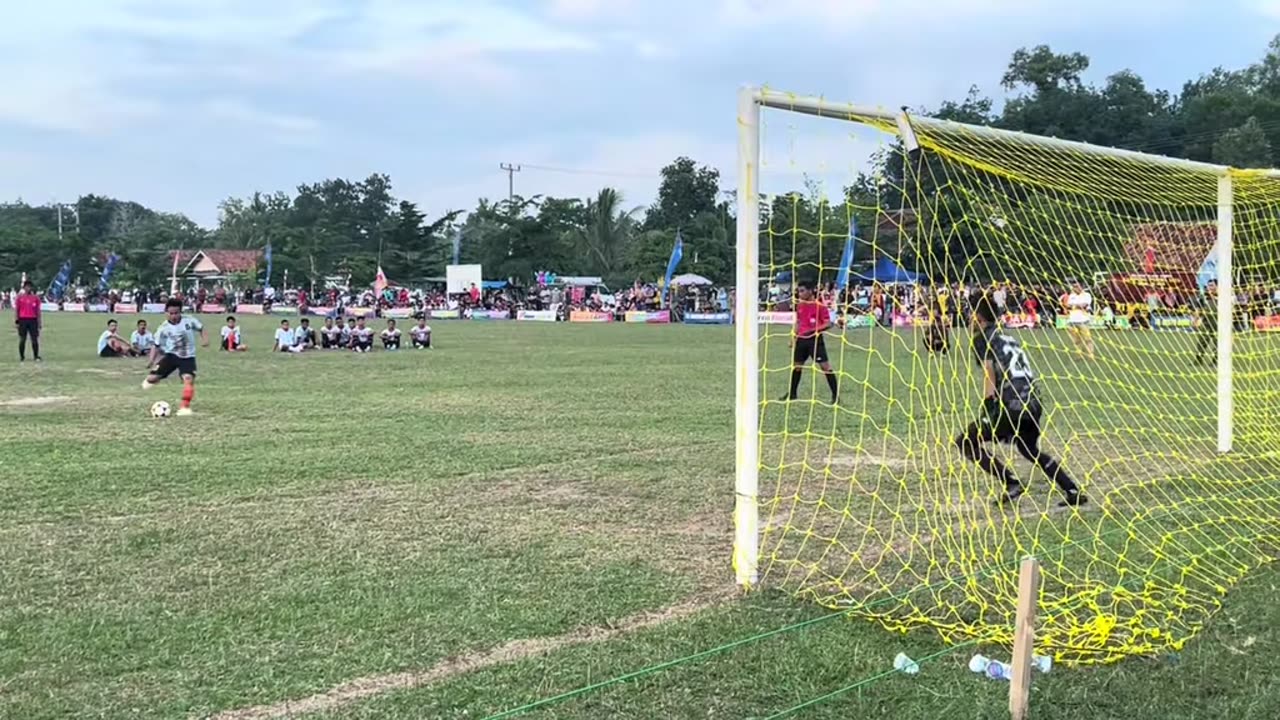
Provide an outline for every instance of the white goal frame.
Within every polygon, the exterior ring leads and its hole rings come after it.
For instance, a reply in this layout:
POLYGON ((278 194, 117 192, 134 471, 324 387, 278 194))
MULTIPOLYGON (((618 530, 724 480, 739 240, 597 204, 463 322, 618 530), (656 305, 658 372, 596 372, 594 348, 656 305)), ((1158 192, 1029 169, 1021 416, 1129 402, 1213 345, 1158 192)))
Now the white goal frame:
MULTIPOLYGON (((735 366, 735 489, 733 565, 738 585, 750 588, 759 581, 760 538, 759 517, 759 230, 760 118, 764 107, 847 121, 856 118, 874 118, 894 123, 908 149, 918 148, 911 123, 960 125, 928 118, 909 117, 905 109, 897 112, 752 87, 742 87, 737 94, 736 279, 734 314, 736 351, 735 366)), ((977 126, 962 125, 968 131, 984 136, 1017 134, 1021 141, 1096 154, 1140 160, 1145 163, 1212 173, 1218 177, 1217 218, 1218 333, 1217 340, 1217 448, 1220 453, 1232 452, 1233 414, 1232 353, 1234 309, 1233 264, 1233 178, 1228 167, 977 126)), ((1280 171, 1271 171, 1271 175, 1280 177, 1280 171)))

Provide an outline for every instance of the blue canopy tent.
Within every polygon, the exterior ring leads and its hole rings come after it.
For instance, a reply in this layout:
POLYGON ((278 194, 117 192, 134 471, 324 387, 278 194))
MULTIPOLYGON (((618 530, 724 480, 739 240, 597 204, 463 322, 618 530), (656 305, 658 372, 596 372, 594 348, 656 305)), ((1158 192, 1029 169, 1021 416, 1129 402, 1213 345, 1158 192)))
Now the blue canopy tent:
POLYGON ((887 283, 921 283, 921 274, 905 270, 889 257, 883 255, 877 259, 871 272, 867 274, 855 273, 855 277, 866 282, 887 283))

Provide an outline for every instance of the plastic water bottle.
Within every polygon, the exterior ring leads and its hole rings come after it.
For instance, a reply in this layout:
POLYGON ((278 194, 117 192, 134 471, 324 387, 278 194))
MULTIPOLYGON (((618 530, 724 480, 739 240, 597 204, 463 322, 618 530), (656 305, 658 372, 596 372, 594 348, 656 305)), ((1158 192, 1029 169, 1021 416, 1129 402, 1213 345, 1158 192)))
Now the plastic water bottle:
POLYGON ((893 665, 895 670, 902 672, 909 675, 916 675, 919 671, 919 666, 917 662, 913 660, 903 653, 899 653, 894 659, 893 665))
POLYGON ((1046 674, 1050 672, 1052 668, 1052 658, 1048 656, 1039 656, 1037 655, 1033 657, 1034 666, 1041 674, 1046 674))
POLYGON ((975 655, 969 663, 969 667, 972 672, 983 674, 992 679, 1010 680, 1013 674, 1011 666, 1006 663, 980 655, 975 655))

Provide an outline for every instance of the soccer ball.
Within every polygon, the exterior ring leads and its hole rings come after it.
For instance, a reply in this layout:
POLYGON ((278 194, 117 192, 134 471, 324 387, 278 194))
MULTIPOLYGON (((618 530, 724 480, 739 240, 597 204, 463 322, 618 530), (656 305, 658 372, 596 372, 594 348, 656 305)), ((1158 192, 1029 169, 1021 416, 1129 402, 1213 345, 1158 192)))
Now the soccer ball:
POLYGON ((171 410, 170 405, 166 402, 162 401, 158 401, 151 406, 150 412, 153 417, 158 418, 164 418, 170 416, 171 410))

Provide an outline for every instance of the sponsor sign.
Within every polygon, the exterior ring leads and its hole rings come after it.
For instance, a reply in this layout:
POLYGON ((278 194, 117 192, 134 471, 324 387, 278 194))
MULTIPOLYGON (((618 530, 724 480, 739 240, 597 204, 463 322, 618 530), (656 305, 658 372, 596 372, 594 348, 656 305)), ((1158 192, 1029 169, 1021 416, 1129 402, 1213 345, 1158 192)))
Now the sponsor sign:
POLYGON ((271 314, 276 315, 288 315, 293 316, 298 315, 299 312, 297 306, 277 305, 273 305, 271 308, 271 314))
POLYGON ((520 310, 517 316, 517 320, 524 321, 555 322, 557 313, 552 310, 520 310))
POLYGON ((584 311, 573 311, 570 315, 570 322, 587 323, 604 323, 613 321, 613 315, 609 313, 584 311))
POLYGON ((764 324, 778 324, 793 325, 795 322, 795 312, 765 311, 760 311, 758 315, 758 322, 764 324))
POLYGON ((64 312, 86 312, 86 306, 82 303, 64 303, 63 308, 64 312))
POLYGON ((356 306, 358 307, 349 307, 345 308, 345 314, 347 317, 364 318, 374 318, 376 315, 376 309, 372 307, 356 306))
POLYGON ((1190 316, 1179 316, 1155 315, 1151 317, 1151 324, 1153 329, 1164 330, 1190 330, 1194 328, 1194 319, 1190 316))
POLYGON ((106 313, 110 311, 109 305, 104 303, 93 303, 95 304, 90 304, 85 307, 85 311, 97 313, 106 313))
POLYGON ((165 305, 162 303, 147 303, 142 305, 142 313, 165 313, 165 305))
POLYGON ((201 304, 200 313, 217 314, 221 314, 226 312, 226 308, 225 305, 214 303, 206 303, 202 305, 201 304))
POLYGON ((118 314, 134 314, 138 312, 138 306, 135 304, 117 303, 114 307, 114 312, 118 314))
POLYGON ((432 319, 460 319, 460 310, 438 309, 428 310, 427 316, 432 319))
POLYGON ((57 312, 61 310, 61 306, 57 303, 41 303, 41 312, 57 312))
POLYGON ((875 322, 873 317, 869 315, 864 314, 862 315, 851 315, 845 317, 845 328, 870 328, 875 326, 875 322))
POLYGON ((336 310, 333 306, 312 306, 308 308, 308 314, 313 316, 324 317, 335 316, 336 310))
POLYGON ((686 313, 684 317, 684 322, 690 324, 732 324, 732 318, 731 313, 686 313))
POLYGON ((263 306, 254 304, 238 304, 235 309, 237 315, 265 315, 263 306))
POLYGON ((627 311, 625 314, 625 322, 634 323, 664 324, 670 322, 670 311, 627 311))
POLYGON ((1006 313, 1002 320, 1003 327, 1013 329, 1031 329, 1037 327, 1038 321, 1038 317, 1025 313, 1006 313))
POLYGON ((508 311, 492 310, 473 310, 470 318, 477 320, 506 320, 510 319, 510 315, 508 311))
POLYGON ((386 318, 403 319, 411 318, 413 313, 413 308, 401 307, 403 308, 387 308, 383 310, 382 317, 386 318))

